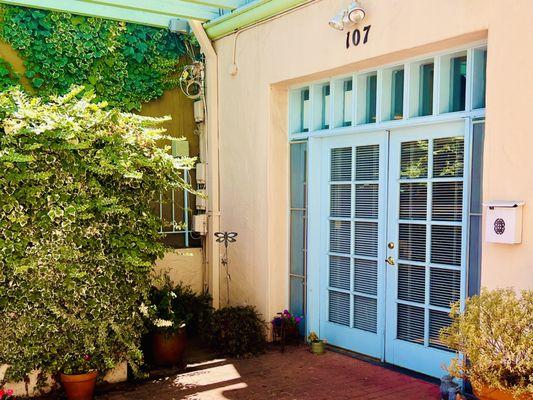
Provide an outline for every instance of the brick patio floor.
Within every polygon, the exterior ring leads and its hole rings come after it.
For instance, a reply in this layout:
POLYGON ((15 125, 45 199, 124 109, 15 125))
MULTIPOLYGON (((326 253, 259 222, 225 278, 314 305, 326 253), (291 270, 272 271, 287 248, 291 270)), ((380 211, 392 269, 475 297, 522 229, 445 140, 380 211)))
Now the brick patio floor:
POLYGON ((246 400, 275 399, 283 400, 316 399, 413 400, 439 400, 438 388, 435 384, 338 353, 329 351, 325 355, 317 356, 309 353, 306 346, 302 345, 297 347, 289 347, 284 354, 274 349, 261 356, 245 359, 211 359, 207 361, 189 363, 185 372, 165 378, 147 382, 130 388, 126 391, 114 392, 99 396, 98 400, 156 400, 198 399, 203 400, 236 399, 246 400))

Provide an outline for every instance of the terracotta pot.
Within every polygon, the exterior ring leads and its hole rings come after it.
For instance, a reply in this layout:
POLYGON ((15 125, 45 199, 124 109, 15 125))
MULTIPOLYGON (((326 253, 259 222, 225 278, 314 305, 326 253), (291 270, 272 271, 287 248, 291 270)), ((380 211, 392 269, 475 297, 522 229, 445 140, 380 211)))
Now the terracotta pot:
POLYGON ((314 354, 320 355, 325 353, 325 343, 321 340, 317 342, 311 342, 311 352, 314 354))
POLYGON ((96 380, 98 373, 96 370, 85 374, 60 374, 60 379, 63 389, 64 389, 69 400, 92 400, 93 398, 94 391, 96 380))
POLYGON ((173 366, 179 364, 183 360, 183 356, 186 344, 186 333, 185 328, 180 328, 175 332, 170 334, 166 333, 154 332, 152 336, 152 345, 153 361, 156 366, 173 366))
POLYGON ((482 387, 478 388, 473 388, 474 393, 476 397, 480 400, 531 400, 531 398, 528 398, 526 394, 517 398, 514 397, 508 392, 497 389, 494 389, 486 387, 482 387))

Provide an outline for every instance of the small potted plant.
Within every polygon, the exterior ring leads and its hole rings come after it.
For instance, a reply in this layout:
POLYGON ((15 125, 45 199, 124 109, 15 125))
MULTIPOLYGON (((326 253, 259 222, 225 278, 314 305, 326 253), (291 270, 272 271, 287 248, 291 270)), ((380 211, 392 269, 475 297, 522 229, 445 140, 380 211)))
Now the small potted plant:
POLYGON ((454 359, 447 370, 453 377, 470 380, 478 400, 524 400, 533 398, 533 320, 533 290, 524 290, 519 297, 513 289, 499 289, 493 291, 483 290, 481 294, 467 300, 464 312, 460 313, 460 303, 454 304, 451 312, 452 324, 441 331, 441 339, 446 345, 462 354, 454 359))
POLYGON ((313 331, 308 335, 308 341, 310 344, 311 352, 314 354, 319 355, 324 354, 325 350, 325 344, 324 340, 319 339, 318 335, 313 331))
POLYGON ((0 400, 10 400, 14 398, 13 396, 13 392, 14 393, 12 389, 0 389, 0 400))
POLYGON ((180 364, 182 362, 186 344, 186 324, 191 315, 185 315, 183 310, 177 302, 177 296, 175 292, 175 288, 167 275, 161 288, 153 287, 150 294, 150 298, 152 305, 150 310, 143 310, 143 313, 148 314, 150 318, 151 342, 151 351, 154 364, 160 366, 172 366, 180 364))
POLYGON ((60 382, 69 400, 92 400, 98 372, 94 364, 93 364, 91 355, 87 354, 77 356, 73 356, 65 364, 67 365, 60 374, 60 382))
POLYGON ((288 311, 289 310, 285 310, 277 315, 279 316, 274 317, 271 322, 275 335, 280 337, 284 335, 287 337, 297 337, 299 334, 298 328, 301 321, 301 317, 295 316, 288 311))

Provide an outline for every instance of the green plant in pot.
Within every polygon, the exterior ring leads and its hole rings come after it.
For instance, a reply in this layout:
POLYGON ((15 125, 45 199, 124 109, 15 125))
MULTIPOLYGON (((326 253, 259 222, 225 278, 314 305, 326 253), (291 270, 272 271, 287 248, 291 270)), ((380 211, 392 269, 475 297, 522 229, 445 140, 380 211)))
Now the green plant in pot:
POLYGON ((310 344, 311 353, 319 355, 324 354, 325 350, 325 341, 320 339, 319 338, 317 334, 313 331, 308 336, 308 341, 310 344))
POLYGON ((441 339, 447 346, 456 350, 460 353, 452 362, 448 369, 449 373, 456 378, 467 379, 471 382, 477 397, 481 400, 524 400, 533 398, 533 290, 524 290, 519 295, 512 289, 501 289, 490 291, 484 289, 480 294, 467 300, 464 312, 460 313, 460 303, 454 304, 451 311, 452 325, 441 330, 441 339))
POLYGON ((187 336, 186 331, 186 327, 188 323, 192 318, 192 314, 181 306, 179 302, 182 299, 178 297, 176 291, 180 292, 181 288, 174 285, 168 276, 164 276, 162 286, 153 286, 150 292, 151 309, 142 311, 150 318, 151 341, 151 353, 154 364, 160 366, 171 366, 176 365, 182 362, 185 349, 187 336))
POLYGON ((98 362, 93 362, 92 356, 88 354, 78 355, 71 353, 67 364, 60 373, 60 382, 66 393, 68 399, 84 400, 88 400, 92 399, 98 374, 98 362))

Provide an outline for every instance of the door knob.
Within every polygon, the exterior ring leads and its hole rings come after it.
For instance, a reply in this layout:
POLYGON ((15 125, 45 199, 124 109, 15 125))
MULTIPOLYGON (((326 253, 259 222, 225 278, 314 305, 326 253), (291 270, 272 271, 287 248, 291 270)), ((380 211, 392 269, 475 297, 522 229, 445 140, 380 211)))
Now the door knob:
POLYGON ((393 257, 391 256, 389 256, 385 261, 390 265, 392 266, 395 265, 395 262, 393 257))

